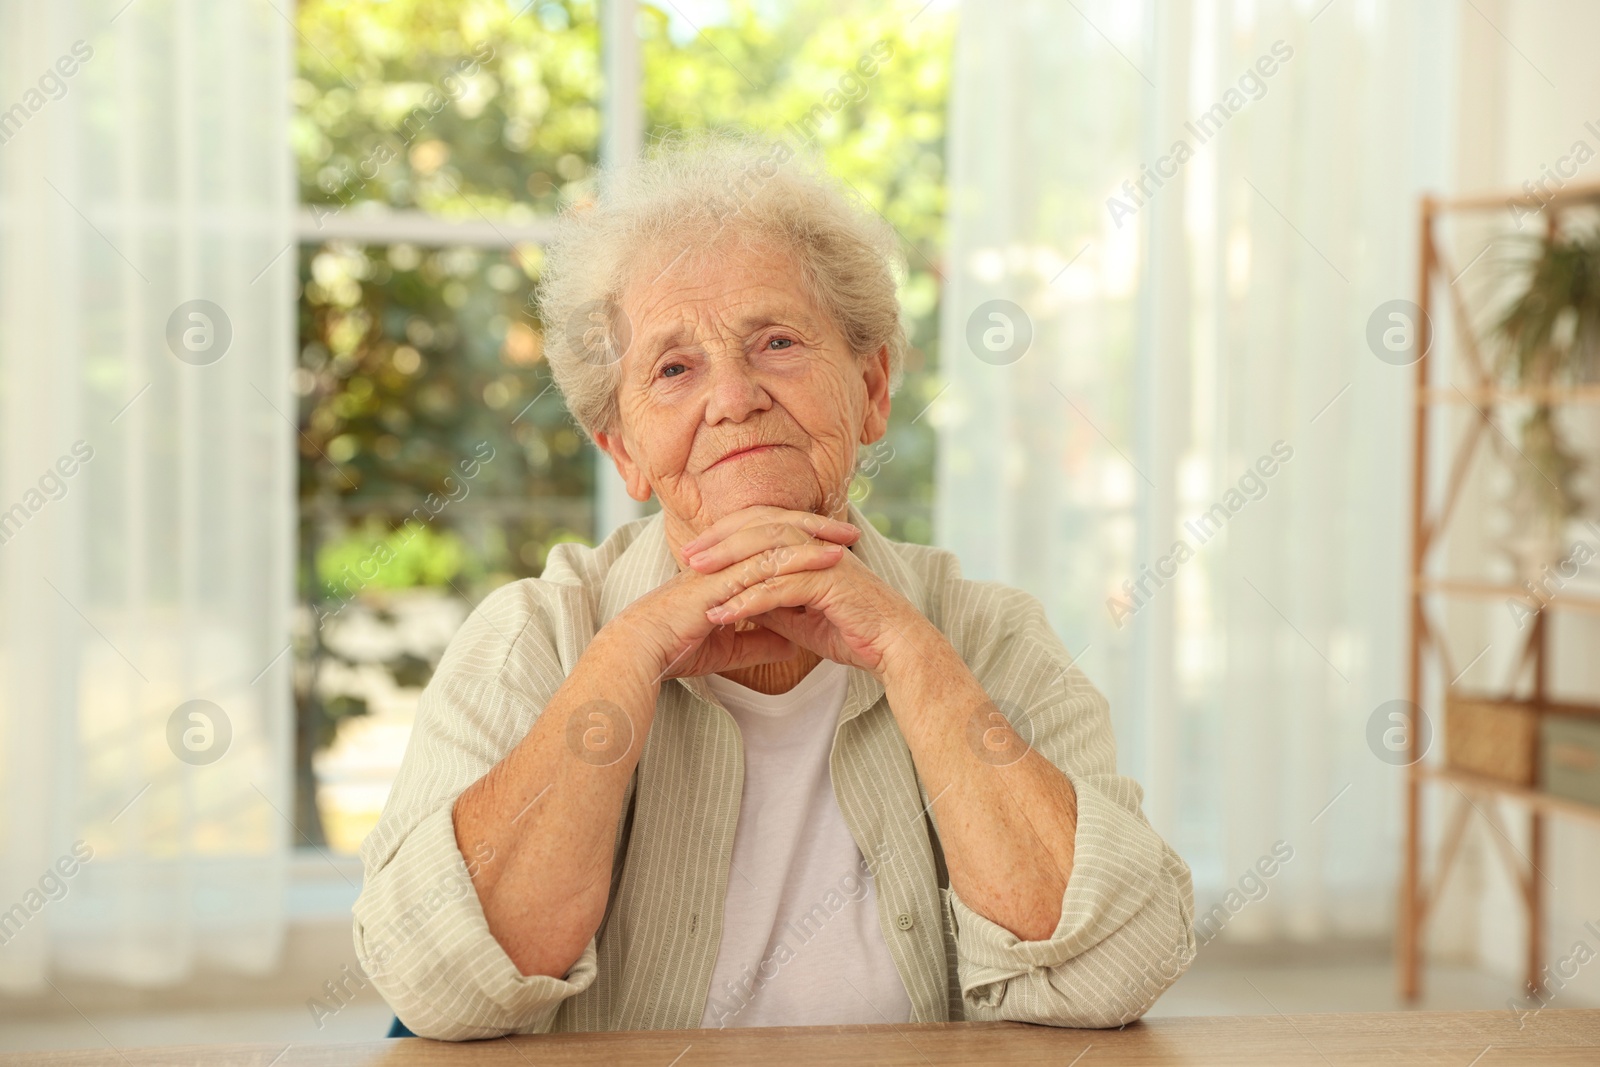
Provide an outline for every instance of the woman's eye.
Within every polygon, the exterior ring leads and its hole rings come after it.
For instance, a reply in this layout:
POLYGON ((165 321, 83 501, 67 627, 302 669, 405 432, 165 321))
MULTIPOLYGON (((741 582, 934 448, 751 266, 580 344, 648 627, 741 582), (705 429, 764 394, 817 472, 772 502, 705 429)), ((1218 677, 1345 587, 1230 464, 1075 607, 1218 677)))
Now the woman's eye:
POLYGON ((784 348, 792 347, 794 343, 793 339, 779 337, 769 340, 769 350, 775 346, 780 350, 784 348))
POLYGON ((672 364, 662 369, 661 373, 662 377, 674 377, 686 371, 687 368, 681 364, 672 364))

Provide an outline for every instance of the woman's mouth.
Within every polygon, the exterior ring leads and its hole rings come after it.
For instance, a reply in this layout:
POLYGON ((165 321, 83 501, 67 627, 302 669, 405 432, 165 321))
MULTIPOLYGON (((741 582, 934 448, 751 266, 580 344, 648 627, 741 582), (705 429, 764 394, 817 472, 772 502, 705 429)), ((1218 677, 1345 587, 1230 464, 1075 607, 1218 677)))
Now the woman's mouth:
POLYGON ((714 468, 730 461, 766 453, 784 446, 768 444, 755 445, 729 452, 710 466, 714 468))

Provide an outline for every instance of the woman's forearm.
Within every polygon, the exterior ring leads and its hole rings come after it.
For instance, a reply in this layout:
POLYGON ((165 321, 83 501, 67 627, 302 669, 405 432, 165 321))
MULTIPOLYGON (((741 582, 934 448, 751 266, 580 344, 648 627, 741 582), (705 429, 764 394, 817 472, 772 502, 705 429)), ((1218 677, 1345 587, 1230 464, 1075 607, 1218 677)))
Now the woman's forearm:
POLYGON ((839 545, 782 537, 782 528, 769 532, 751 556, 711 575, 686 570, 637 600, 599 630, 522 741, 484 776, 461 794, 452 810, 457 846, 464 854, 487 843, 494 858, 477 866, 471 877, 491 932, 522 974, 564 978, 602 922, 608 902, 616 832, 626 790, 652 724, 663 676, 698 676, 794 656, 793 644, 760 626, 746 632, 709 622, 706 610, 748 587, 786 574, 831 567, 845 550, 839 545))
POLYGON ((959 654, 936 628, 927 623, 906 629, 904 646, 883 673, 887 695, 931 801, 953 888, 967 905, 1024 940, 1048 939, 1058 926, 1065 888, 1072 871, 1077 819, 1076 793, 1066 776, 1010 729, 959 654))
POLYGON ((461 794, 453 808, 456 841, 464 853, 487 842, 495 859, 478 865, 471 876, 490 930, 521 974, 563 978, 578 959, 605 915, 611 879, 615 836, 624 794, 652 722, 659 685, 621 634, 600 632, 521 742, 485 775, 461 794))

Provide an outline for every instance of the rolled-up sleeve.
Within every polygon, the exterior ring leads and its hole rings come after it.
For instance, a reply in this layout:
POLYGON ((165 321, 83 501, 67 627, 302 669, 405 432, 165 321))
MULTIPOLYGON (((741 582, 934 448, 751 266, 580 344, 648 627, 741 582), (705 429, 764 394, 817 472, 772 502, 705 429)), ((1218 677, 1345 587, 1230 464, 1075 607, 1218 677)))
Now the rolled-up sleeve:
POLYGON ((411 740, 379 824, 362 845, 365 880, 354 910, 353 938, 359 964, 402 1021, 420 1036, 456 1040, 548 1031, 562 1002, 588 988, 598 974, 594 939, 563 979, 522 975, 490 931, 471 877, 479 866, 496 862, 491 846, 457 841, 453 821, 454 799, 495 765, 525 735, 565 673, 542 631, 533 583, 520 583, 491 595, 461 629, 421 699, 411 740), (511 677, 503 667, 515 647, 519 667, 511 677))
POLYGON ((418 1035, 450 1040, 490 1037, 512 1032, 545 1032, 563 1000, 585 990, 596 976, 596 947, 593 939, 563 980, 548 976, 523 976, 491 933, 454 834, 452 812, 447 805, 424 818, 405 839, 390 861, 369 875, 355 910, 354 938, 358 959, 366 961, 371 979, 406 1025, 418 1035))
POLYGON ((956 936, 961 991, 969 1020, 996 1019, 1084 1027, 1116 1027, 1140 1017, 1183 972, 1193 958, 1192 895, 1188 869, 1138 814, 1139 788, 1131 781, 1113 776, 1109 782, 1069 776, 1079 798, 1074 867, 1063 898, 1059 925, 1047 940, 1025 941, 969 908, 952 889, 946 895, 956 936))
POLYGON ((1006 1020, 1075 1027, 1117 1027, 1140 1017, 1185 970, 1195 955, 1192 882, 1188 867, 1141 813, 1143 791, 1133 779, 1115 773, 1115 748, 1107 703, 1055 636, 1035 598, 1017 592, 997 628, 968 636, 969 664, 996 704, 1025 738, 1069 779, 1076 795, 1077 818, 1072 869, 1063 895, 1059 923, 1048 939, 1027 942, 972 909, 949 887, 943 890, 965 1017, 970 1020, 1006 1020))

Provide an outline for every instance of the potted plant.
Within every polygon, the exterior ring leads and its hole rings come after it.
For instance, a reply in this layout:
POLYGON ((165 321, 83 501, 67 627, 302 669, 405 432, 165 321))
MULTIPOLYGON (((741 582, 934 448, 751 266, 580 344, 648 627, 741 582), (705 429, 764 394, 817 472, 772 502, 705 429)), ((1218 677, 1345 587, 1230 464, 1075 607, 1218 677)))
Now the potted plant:
POLYGON ((1534 577, 1562 553, 1566 522, 1585 508, 1577 485, 1583 467, 1579 448, 1569 439, 1549 392, 1537 392, 1600 382, 1600 226, 1570 231, 1561 229, 1526 240, 1525 251, 1514 257, 1513 296, 1493 325, 1492 336, 1497 343, 1499 372, 1508 386, 1535 390, 1519 428, 1519 450, 1538 471, 1517 477, 1509 505, 1517 521, 1509 546, 1521 577, 1534 577))

